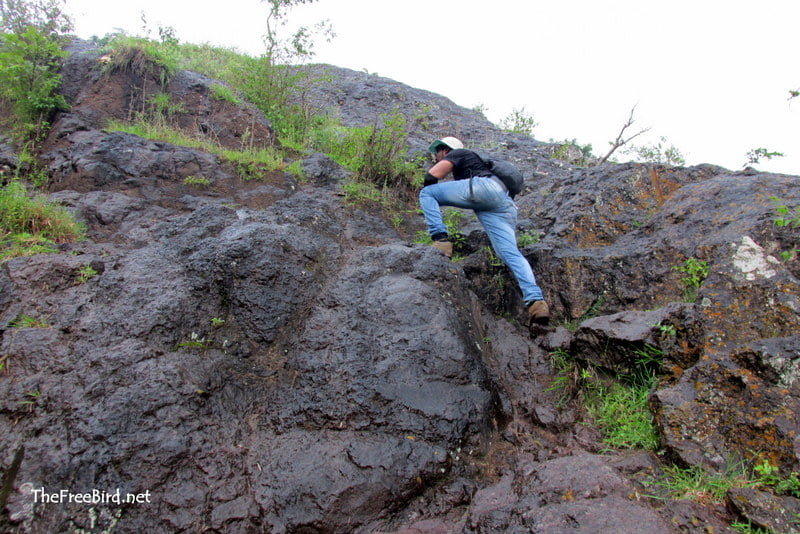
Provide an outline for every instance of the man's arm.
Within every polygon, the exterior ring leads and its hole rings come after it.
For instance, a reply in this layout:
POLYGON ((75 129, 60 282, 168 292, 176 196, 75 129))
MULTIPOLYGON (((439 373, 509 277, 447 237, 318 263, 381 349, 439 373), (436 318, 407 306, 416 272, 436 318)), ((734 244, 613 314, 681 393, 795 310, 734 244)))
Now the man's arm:
POLYGON ((441 160, 430 168, 426 173, 424 182, 424 186, 434 184, 451 172, 454 166, 453 163, 447 160, 441 160))

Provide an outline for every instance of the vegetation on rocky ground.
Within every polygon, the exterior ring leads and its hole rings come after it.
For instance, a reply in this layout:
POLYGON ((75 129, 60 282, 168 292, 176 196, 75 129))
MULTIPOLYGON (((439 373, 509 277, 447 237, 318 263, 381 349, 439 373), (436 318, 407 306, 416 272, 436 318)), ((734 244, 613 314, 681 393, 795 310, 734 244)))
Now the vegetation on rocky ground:
POLYGON ((15 257, 57 251, 56 244, 76 241, 84 237, 85 227, 75 220, 74 216, 64 208, 48 200, 44 195, 38 194, 31 196, 23 183, 18 180, 14 180, 0 188, 0 261, 15 257))
MULTIPOLYGON (((348 202, 373 202, 395 210, 398 202, 407 209, 419 184, 419 163, 406 160, 407 125, 399 113, 378 116, 370 127, 345 127, 334 115, 298 102, 293 98, 304 75, 300 70, 276 64, 272 57, 252 58, 227 49, 180 44, 167 32, 162 32, 160 42, 118 35, 104 42, 108 56, 107 72, 127 71, 158 80, 130 122, 109 124, 109 128, 209 151, 234 164, 243 179, 253 179, 268 171, 288 169, 287 161, 313 150, 323 152, 354 173, 344 190, 348 202), (210 140, 188 137, 170 124, 171 115, 179 111, 163 90, 178 68, 189 68, 226 83, 214 92, 217 98, 232 102, 252 101, 273 123, 282 149, 246 147, 238 151, 224 150, 210 140)), ((582 398, 588 418, 601 430, 608 448, 659 450, 658 437, 647 402, 658 377, 659 355, 655 349, 643 354, 640 369, 631 375, 606 377, 590 366, 580 366, 565 353, 553 353, 553 366, 557 372, 552 387, 582 398)), ((5 127, 31 151, 53 113, 67 106, 58 92, 57 65, 62 55, 57 37, 31 25, 18 33, 4 33, 0 65, 0 100, 13 111, 13 122, 5 127), (35 90, 24 91, 19 79, 35 90)), ((29 191, 24 182, 42 183, 41 171, 33 164, 20 166, 14 175, 6 177, 0 193, 0 259, 57 250, 56 244, 82 239, 84 230, 66 210, 29 191)), ((694 468, 669 468, 650 485, 663 488, 667 498, 719 502, 730 487, 757 487, 785 495, 800 496, 798 473, 780 474, 780 468, 765 459, 752 466, 716 475, 694 468)), ((692 258, 673 268, 682 273, 688 300, 692 300, 709 271, 706 262, 692 258)), ((789 208, 778 200, 776 226, 798 227, 798 208, 789 208)), ((530 130, 535 124, 520 111, 509 131, 530 130)), ((458 242, 460 211, 448 213, 448 226, 458 242)), ((669 159, 668 163, 681 163, 676 156, 660 145, 651 149, 669 159)), ((33 322, 21 316, 15 327, 31 327, 33 322)), ((80 275, 84 282, 96 274, 86 268, 80 275)), ((199 179, 187 180, 186 184, 205 185, 199 179)))

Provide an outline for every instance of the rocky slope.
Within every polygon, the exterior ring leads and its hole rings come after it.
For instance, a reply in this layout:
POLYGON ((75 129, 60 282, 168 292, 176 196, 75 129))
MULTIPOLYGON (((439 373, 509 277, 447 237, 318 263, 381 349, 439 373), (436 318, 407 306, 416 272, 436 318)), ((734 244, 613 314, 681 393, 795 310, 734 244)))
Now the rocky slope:
MULTIPOLYGON (((521 302, 506 270, 489 262, 484 234, 474 219, 465 221, 464 261, 454 263, 410 238, 422 226, 421 215, 397 227, 372 207, 346 204, 341 190, 347 172, 319 153, 304 159, 305 181, 277 171, 257 181, 242 181, 228 164, 206 152, 102 130, 107 118, 125 118, 144 83, 129 74, 99 75, 99 52, 85 43, 73 43, 63 86, 73 108, 57 118, 40 157, 51 174, 52 197, 71 207, 89 226, 89 239, 56 253, 10 260, 0 266, 0 352, 8 366, 0 376, 0 462, 4 528, 10 532, 711 532, 729 532, 731 522, 745 519, 782 533, 797 526, 798 500, 750 488, 733 490, 721 504, 651 498, 646 483, 671 462, 720 472, 730 460, 767 458, 787 477, 800 469, 798 418, 800 391, 800 270, 797 261, 780 261, 780 252, 800 248, 800 230, 775 225, 774 195, 790 206, 800 205, 800 178, 749 171, 736 173, 710 164, 686 169, 614 163, 583 169, 552 157, 554 146, 500 131, 480 116, 442 97, 382 78, 324 65, 328 82, 310 85, 302 95, 320 109, 337 109, 346 125, 371 125, 384 113, 399 110, 410 124, 409 155, 422 155, 431 138, 451 134, 517 162, 527 175, 527 189, 518 199, 520 229, 542 232, 541 240, 524 248, 561 326, 533 340, 520 324, 521 302), (555 387, 551 353, 567 351, 586 366, 625 373, 648 345, 663 354, 659 384, 650 398, 661 439, 660 453, 607 451, 576 400, 555 387), (116 492, 140 495, 140 502, 42 502, 42 493, 116 492), (691 302, 686 302, 683 274, 674 269, 690 258, 705 260, 710 269, 691 302), (21 314, 46 318, 48 328, 14 328, 21 314), (82 283, 76 273, 88 264, 99 274, 82 283), (208 187, 186 185, 189 176, 207 178, 208 187)), ((177 123, 188 131, 210 133, 225 146, 237 147, 245 135, 264 145, 277 142, 268 122, 254 108, 210 99, 210 79, 184 71, 168 87, 173 98, 185 105, 177 123)))

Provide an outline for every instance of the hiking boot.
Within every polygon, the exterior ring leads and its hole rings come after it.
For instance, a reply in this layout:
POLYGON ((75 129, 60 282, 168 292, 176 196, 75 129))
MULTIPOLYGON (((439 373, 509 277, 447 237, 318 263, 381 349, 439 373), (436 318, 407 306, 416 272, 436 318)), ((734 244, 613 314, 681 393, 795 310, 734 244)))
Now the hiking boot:
POLYGON ((451 241, 444 240, 440 241, 434 241, 431 245, 443 253, 446 257, 451 258, 453 253, 453 245, 451 241))
POLYGON ((538 325, 545 326, 549 324, 549 318, 550 316, 548 304, 543 300, 539 300, 533 302, 528 308, 529 324, 529 328, 538 325))

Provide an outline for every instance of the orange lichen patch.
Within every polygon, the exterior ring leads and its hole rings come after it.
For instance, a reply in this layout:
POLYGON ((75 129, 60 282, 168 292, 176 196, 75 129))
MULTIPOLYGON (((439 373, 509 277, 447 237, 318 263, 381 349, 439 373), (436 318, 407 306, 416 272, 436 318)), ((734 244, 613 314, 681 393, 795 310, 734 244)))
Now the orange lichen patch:
POLYGON ((577 245, 582 248, 590 248, 600 246, 605 246, 613 243, 614 237, 609 235, 605 227, 599 225, 595 219, 585 218, 581 218, 575 222, 573 229, 572 238, 577 245))
POLYGON ((663 191, 662 190, 660 177, 658 173, 652 166, 650 170, 651 184, 656 197, 657 204, 660 208, 663 205, 664 201, 663 191))
POLYGON ((704 308, 703 311, 704 315, 709 316, 707 317, 712 318, 721 319, 725 317, 725 315, 723 311, 715 311, 710 308, 704 308))
POLYGON ((754 389, 758 388, 758 382, 759 380, 753 372, 748 369, 740 368, 735 371, 744 381, 747 384, 754 389))
POLYGON ((775 421, 775 417, 761 417, 756 420, 756 425, 760 427, 763 427, 774 423, 775 421))
POLYGON ((676 174, 669 169, 657 169, 654 167, 650 167, 649 172, 649 179, 650 177, 648 192, 651 192, 658 200, 659 206, 677 190, 683 186, 678 182, 670 179, 669 174, 676 174))
POLYGON ((678 378, 683 375, 684 370, 682 366, 678 365, 674 365, 669 368, 669 371, 673 378, 677 379, 678 378))

